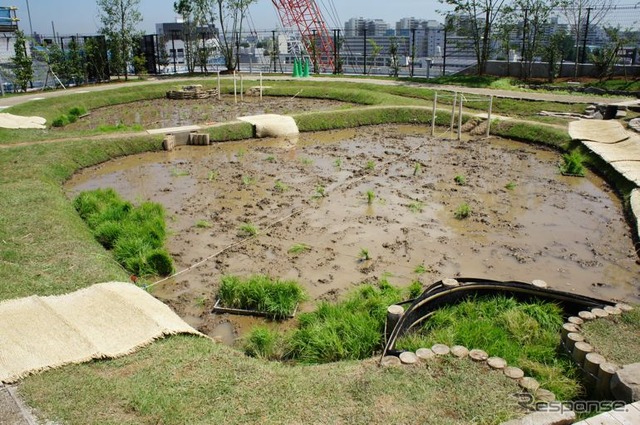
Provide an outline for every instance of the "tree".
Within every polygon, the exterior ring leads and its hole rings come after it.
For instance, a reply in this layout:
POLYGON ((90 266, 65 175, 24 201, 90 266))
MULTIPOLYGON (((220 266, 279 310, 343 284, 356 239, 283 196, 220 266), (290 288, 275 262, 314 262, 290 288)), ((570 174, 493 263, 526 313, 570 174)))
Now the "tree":
POLYGON ((586 53, 581 46, 581 42, 585 43, 587 35, 586 33, 587 27, 598 26, 605 18, 614 5, 614 0, 562 0, 561 5, 562 12, 567 20, 569 26, 570 32, 574 37, 576 54, 574 76, 578 77, 578 63, 584 58, 586 58, 586 53))
POLYGON ((136 29, 137 24, 142 21, 142 16, 138 9, 141 0, 96 0, 100 11, 100 18, 102 25, 100 32, 107 37, 111 55, 112 70, 116 70, 115 71, 119 77, 123 72, 126 80, 128 80, 128 68, 127 64, 131 56, 132 48, 138 36, 136 29))
POLYGON ((69 51, 66 58, 67 64, 68 78, 74 82, 74 84, 79 85, 83 84, 85 79, 85 65, 84 52, 80 50, 80 49, 75 37, 72 37, 71 41, 68 44, 68 49, 69 51))
POLYGON ((400 66, 399 59, 399 45, 398 41, 396 37, 390 37, 389 53, 391 62, 390 63, 390 75, 395 76, 393 77, 398 77, 399 73, 400 66))
POLYGON ((377 42, 373 39, 369 39, 368 41, 371 47, 371 55, 370 53, 372 66, 370 67, 369 72, 370 73, 372 72, 372 68, 376 66, 378 56, 379 56, 382 51, 382 47, 376 43, 377 42))
POLYGON ((16 39, 14 47, 15 51, 15 56, 12 57, 12 61, 14 68, 15 84, 24 92, 26 92, 29 83, 33 78, 34 73, 33 68, 33 62, 31 57, 27 54, 26 43, 26 38, 23 31, 19 30, 16 33, 16 39))
POLYGON ((562 68, 563 62, 571 53, 572 45, 572 36, 562 31, 558 31, 553 33, 544 49, 542 49, 542 59, 548 63, 548 74, 547 76, 549 84, 553 82, 559 72, 562 68))
POLYGON ((464 24, 459 26, 455 31, 460 35, 468 36, 471 39, 478 66, 477 71, 480 76, 486 73, 486 65, 490 55, 492 42, 491 37, 493 26, 502 12, 502 8, 507 0, 439 0, 441 4, 446 4, 454 7, 454 13, 461 15, 459 22, 464 22, 464 24))

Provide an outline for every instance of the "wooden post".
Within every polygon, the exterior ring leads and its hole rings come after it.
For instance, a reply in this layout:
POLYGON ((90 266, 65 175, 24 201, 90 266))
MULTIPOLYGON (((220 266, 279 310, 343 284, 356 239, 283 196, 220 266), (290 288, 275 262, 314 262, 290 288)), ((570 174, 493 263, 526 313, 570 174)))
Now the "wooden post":
POLYGON ((432 113, 431 132, 431 137, 435 136, 435 132, 436 118, 437 111, 438 93, 436 92, 434 96, 433 110, 432 113))
POLYGON ((218 100, 221 100, 221 81, 220 72, 218 69, 217 76, 217 82, 218 96, 218 100))
POLYGON ((561 335, 563 340, 566 340, 568 334, 571 333, 579 333, 580 330, 578 326, 574 324, 570 323, 564 323, 561 329, 561 335))
POLYGON ((595 394, 599 369, 602 363, 606 363, 606 359, 601 355, 594 352, 586 353, 584 367, 583 366, 584 373, 584 380, 586 389, 588 394, 595 394))
POLYGON ((387 316, 385 328, 385 341, 388 341, 390 336, 398 322, 404 314, 404 308, 399 305, 390 305, 387 310, 387 316))
POLYGON ((240 80, 240 96, 241 102, 244 102, 244 90, 243 77, 241 73, 239 74, 240 80))
POLYGON ((605 362, 599 365, 598 373, 597 377, 598 377, 596 388, 596 395, 601 399, 607 400, 611 399, 611 393, 610 382, 613 376, 618 370, 618 366, 614 364, 605 362))
POLYGON ((385 356, 381 361, 381 365, 386 367, 391 366, 397 366, 401 364, 401 362, 399 358, 395 356, 385 356))
POLYGON ((574 324, 579 326, 584 324, 584 320, 576 316, 572 316, 567 319, 568 324, 569 323, 574 324))
POLYGON ((489 105, 487 122, 486 137, 490 137, 491 124, 492 114, 493 99, 493 95, 491 95, 489 105))
POLYGON ((597 318, 603 318, 609 316, 609 314, 606 310, 598 308, 595 308, 591 310, 591 313, 597 318))
POLYGON ((544 289, 548 288, 548 284, 544 281, 542 280, 533 280, 532 283, 533 286, 539 288, 544 289))
POLYGON ((579 368, 583 367, 585 359, 587 353, 593 352, 593 347, 589 344, 585 342, 580 341, 575 343, 572 356, 579 368))
POLYGON ((577 333, 569 333, 564 341, 565 342, 565 346, 568 353, 573 353, 574 348, 576 343, 585 341, 584 340, 584 338, 581 334, 577 333))
POLYGON ((458 131, 457 140, 459 141, 461 140, 462 132, 462 125, 463 107, 463 103, 464 97, 461 93, 459 105, 458 120, 458 131))
POLYGON ((452 288, 460 286, 460 284, 456 279, 450 278, 446 278, 442 280, 442 284, 447 288, 452 288))
POLYGON ((450 134, 453 135, 454 124, 455 120, 455 113, 457 101, 457 91, 455 94, 454 92, 454 96, 452 104, 452 108, 450 124, 450 134))
POLYGON ((585 321, 593 320, 595 319, 595 315, 589 311, 582 311, 578 313, 579 318, 583 319, 585 321))
POLYGON ((262 102, 263 98, 263 74, 261 70, 260 75, 260 102, 262 102))

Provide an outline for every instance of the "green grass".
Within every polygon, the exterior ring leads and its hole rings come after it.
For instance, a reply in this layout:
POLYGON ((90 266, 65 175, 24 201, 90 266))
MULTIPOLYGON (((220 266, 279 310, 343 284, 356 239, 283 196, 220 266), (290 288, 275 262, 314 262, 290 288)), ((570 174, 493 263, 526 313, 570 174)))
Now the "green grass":
POLYGON ((466 185, 466 178, 462 175, 456 175, 454 178, 454 182, 458 185, 462 186, 466 185))
POLYGON ((582 328, 582 332, 588 342, 595 347, 596 351, 604 356, 608 361, 622 365, 636 363, 640 362, 640 308, 636 307, 630 312, 626 312, 619 316, 610 316, 606 318, 586 322, 582 328))
POLYGON ((289 186, 285 184, 280 180, 276 180, 275 184, 274 185, 274 190, 278 192, 284 192, 289 190, 289 186))
POLYGON ((191 175, 189 174, 191 173, 187 170, 180 169, 173 167, 170 171, 171 176, 174 177, 183 177, 191 175))
POLYGON ((164 246, 166 235, 165 213, 163 207, 158 203, 145 202, 137 207, 125 201, 113 189, 98 189, 92 191, 82 192, 74 201, 74 207, 93 233, 97 241, 107 249, 112 250, 115 258, 128 272, 138 276, 170 275, 174 270, 173 261, 164 246))
POLYGON ((423 212, 424 208, 424 203, 421 201, 415 201, 407 205, 408 206, 409 210, 414 213, 419 213, 423 212))
POLYGON ((369 190, 365 192, 366 196, 367 202, 370 206, 372 204, 376 197, 375 193, 373 190, 369 190))
POLYGON ((415 163, 414 168, 413 175, 416 176, 420 174, 422 170, 422 165, 419 163, 415 163))
POLYGON ((259 232, 259 231, 258 227, 251 223, 245 223, 241 225, 240 225, 238 229, 241 234, 245 236, 249 236, 251 237, 256 236, 259 232))
POLYGON ((505 185, 505 189, 512 191, 517 187, 517 184, 514 182, 509 182, 505 185))
POLYGON ((366 163, 364 168, 368 171, 373 171, 375 168, 375 161, 372 160, 368 160, 366 163))
POLYGON ((367 261, 371 259, 371 256, 369 250, 366 248, 361 248, 359 254, 359 259, 363 261, 367 261))
POLYGON ((425 266, 424 264, 420 264, 414 269, 414 273, 418 274, 419 275, 425 274, 428 270, 425 266))
POLYGON ((408 295, 409 299, 413 299, 416 298, 422 294, 424 290, 423 286, 421 282, 416 280, 412 282, 410 286, 408 288, 408 295))
POLYGON ((570 400, 580 395, 579 374, 571 359, 559 353, 560 337, 560 328, 563 323, 562 310, 556 305, 542 302, 520 303, 511 298, 500 296, 466 300, 454 306, 442 308, 433 315, 418 332, 402 337, 397 344, 397 348, 415 351, 422 347, 429 347, 437 343, 483 349, 492 356, 498 356, 506 360, 510 365, 522 368, 527 375, 538 379, 543 388, 553 391, 559 400, 570 400))
POLYGON ((470 361, 445 358, 425 366, 406 368, 380 368, 375 361, 337 363, 302 367, 291 367, 239 355, 237 351, 203 338, 176 336, 155 343, 129 356, 109 361, 99 361, 65 367, 27 378, 20 386, 20 392, 31 406, 38 406, 39 413, 58 422, 72 425, 161 423, 166 425, 219 423, 223 424, 342 423, 382 425, 392 423, 422 423, 436 425, 497 424, 522 415, 522 411, 510 395, 518 391, 517 385, 498 372, 487 370, 470 361), (455 400, 455 407, 444 403, 435 403, 425 410, 427 400, 455 400), (489 387, 490 391, 477 391, 489 387))
POLYGON ((465 219, 469 217, 470 216, 472 212, 471 207, 466 203, 462 203, 464 204, 459 205, 454 212, 454 217, 459 220, 465 219))
POLYGON ((262 275, 256 275, 243 279, 236 276, 228 275, 222 277, 218 295, 224 307, 259 311, 267 314, 274 319, 284 319, 292 315, 300 302, 306 297, 301 286, 296 281, 283 281, 262 275))
POLYGON ((203 220, 198 220, 196 223, 196 227, 199 228, 211 228, 212 226, 212 225, 209 221, 202 219, 203 220))

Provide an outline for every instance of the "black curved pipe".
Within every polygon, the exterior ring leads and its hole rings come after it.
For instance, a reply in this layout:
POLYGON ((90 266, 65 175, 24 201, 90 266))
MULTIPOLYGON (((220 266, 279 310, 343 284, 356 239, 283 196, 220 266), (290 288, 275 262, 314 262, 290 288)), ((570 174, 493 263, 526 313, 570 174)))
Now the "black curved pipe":
POLYGON ((540 300, 557 304, 562 308, 566 316, 574 315, 581 311, 604 307, 616 303, 590 297, 550 289, 540 288, 528 283, 515 281, 498 281, 482 279, 464 278, 458 278, 459 286, 453 287, 445 286, 442 281, 438 281, 425 290, 418 298, 414 299, 391 333, 383 351, 383 355, 400 353, 395 349, 396 340, 408 331, 428 318, 440 308, 460 302, 471 297, 489 295, 494 295, 498 293, 508 295, 522 302, 528 302, 534 300, 540 300))

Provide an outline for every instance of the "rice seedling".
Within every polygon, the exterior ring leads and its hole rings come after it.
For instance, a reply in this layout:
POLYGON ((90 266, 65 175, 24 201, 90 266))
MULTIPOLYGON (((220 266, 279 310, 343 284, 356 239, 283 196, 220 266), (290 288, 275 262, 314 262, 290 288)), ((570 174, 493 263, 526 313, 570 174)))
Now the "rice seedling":
POLYGON ((211 228, 212 226, 212 225, 209 221, 205 220, 198 220, 196 223, 196 227, 199 228, 211 228))
POLYGON ((373 171, 375 168, 375 161, 371 160, 369 160, 366 162, 365 169, 368 171, 373 171))
POLYGON ((276 162, 276 157, 274 155, 270 155, 265 158, 265 161, 272 163, 276 162))
POLYGON ((306 297, 301 286, 296 281, 283 281, 262 275, 254 275, 244 279, 232 275, 222 276, 218 297, 225 307, 259 311, 266 313, 275 319, 283 319, 292 315, 300 302, 306 297))
POLYGON ((424 207, 424 203, 420 201, 416 201, 411 203, 408 205, 409 210, 414 213, 419 213, 423 212, 424 207))
POLYGON ((560 166, 561 173, 565 175, 576 176, 584 176, 584 158, 577 149, 562 156, 564 162, 560 166))
POLYGON ((137 207, 124 200, 112 189, 99 189, 94 191, 82 192, 74 201, 74 207, 92 231, 96 239, 107 249, 111 249, 116 260, 129 272, 137 276, 168 275, 173 273, 174 268, 172 259, 163 247, 166 236, 165 214, 162 205, 146 202, 137 207))
POLYGON ((190 174, 191 173, 187 170, 180 169, 173 167, 170 172, 172 177, 180 177, 189 176, 190 174))
POLYGON ((254 177, 248 176, 242 176, 242 184, 246 186, 249 186, 255 184, 256 180, 254 177))
POLYGON ((342 163, 342 162, 341 158, 337 158, 334 162, 333 164, 335 168, 341 169, 342 163))
POLYGON ((310 158, 303 158, 300 160, 302 164, 306 166, 311 165, 314 163, 314 160, 310 158))
POLYGON ((219 172, 216 170, 210 170, 208 173, 207 180, 211 182, 217 180, 219 176, 219 172))
POLYGON ((462 203, 464 204, 459 205, 455 211, 453 216, 457 219, 461 220, 467 218, 472 212, 471 207, 466 203, 462 203))
POLYGON ((416 176, 421 173, 422 167, 420 163, 416 162, 414 166, 414 168, 413 175, 416 176))
POLYGON ((196 306, 200 307, 204 307, 208 300, 208 298, 204 296, 202 296, 197 298, 196 298, 195 302, 196 306))
POLYGON ((516 187, 517 186, 516 183, 512 182, 508 182, 505 186, 505 189, 510 190, 514 190, 516 187))
POLYGON ((454 177, 454 181, 457 185, 462 186, 466 184, 466 178, 462 175, 457 175, 454 177))
POLYGON ((367 202, 370 206, 371 205, 375 199, 376 196, 374 191, 373 190, 369 190, 366 192, 367 202))
POLYGON ((319 184, 316 188, 315 195, 314 194, 313 198, 322 198, 326 196, 326 190, 324 186, 320 185, 319 184))
POLYGON ((288 190, 289 190, 289 186, 285 184, 282 181, 278 180, 277 179, 274 185, 274 190, 278 192, 284 192, 288 190))
POLYGON ((239 160, 243 159, 246 153, 246 150, 243 148, 239 148, 237 152, 236 151, 236 156, 238 160, 239 160))
POLYGON ((239 232, 245 236, 256 236, 258 233, 258 227, 250 223, 245 223, 239 226, 239 232))
POLYGON ((421 295, 424 290, 421 282, 416 280, 411 283, 411 284, 407 289, 407 291, 409 299, 413 299, 416 298, 421 295))
POLYGON ((414 269, 414 273, 418 274, 419 275, 425 274, 428 271, 424 264, 420 264, 414 269))
POLYGON ((288 253, 291 254, 295 255, 299 255, 310 250, 311 248, 310 246, 303 243, 297 243, 295 244, 289 248, 288 253))
POLYGON ((286 349, 286 339, 284 335, 275 330, 262 326, 255 326, 244 339, 243 346, 243 350, 246 355, 257 358, 267 360, 278 360, 284 357, 286 349))
POLYGON ((366 248, 361 248, 359 255, 359 259, 362 261, 367 261, 371 259, 370 253, 368 249, 366 248))
POLYGON ((418 332, 400 338, 397 344, 397 348, 410 350, 438 343, 476 347, 503 358, 510 364, 522 368, 528 376, 532 376, 540 381, 544 387, 554 392, 559 398, 568 400, 578 395, 580 388, 577 379, 577 370, 570 360, 559 353, 558 348, 560 341, 559 332, 563 322, 562 311, 558 305, 542 302, 532 302, 522 303, 512 298, 501 296, 469 299, 452 306, 439 309, 423 326, 418 332))

